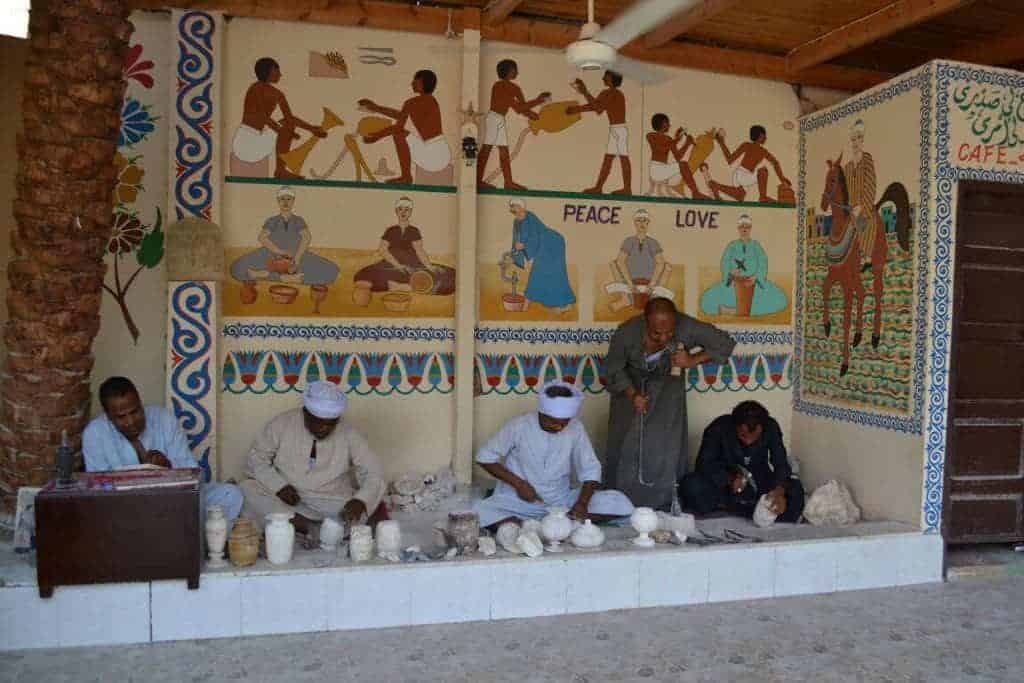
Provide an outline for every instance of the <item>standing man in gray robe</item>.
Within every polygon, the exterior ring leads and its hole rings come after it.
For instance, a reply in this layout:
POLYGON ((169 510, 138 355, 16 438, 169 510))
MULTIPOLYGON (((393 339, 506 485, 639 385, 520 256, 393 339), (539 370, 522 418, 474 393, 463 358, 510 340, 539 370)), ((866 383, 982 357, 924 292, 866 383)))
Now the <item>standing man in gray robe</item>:
POLYGON ((725 331, 678 312, 670 299, 652 298, 646 305, 644 313, 621 324, 612 336, 607 361, 608 388, 611 397, 604 486, 624 492, 634 505, 666 510, 672 505, 676 482, 686 473, 688 465, 687 448, 686 379, 684 370, 708 361, 726 363, 736 343, 725 331), (672 374, 672 368, 680 368, 678 376, 672 374))

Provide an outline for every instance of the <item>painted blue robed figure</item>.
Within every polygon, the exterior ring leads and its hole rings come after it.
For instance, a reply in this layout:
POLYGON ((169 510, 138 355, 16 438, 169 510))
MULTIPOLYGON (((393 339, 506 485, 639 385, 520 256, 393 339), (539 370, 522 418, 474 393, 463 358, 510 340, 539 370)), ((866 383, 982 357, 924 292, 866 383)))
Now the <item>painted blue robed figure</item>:
POLYGON ((758 241, 751 239, 752 219, 746 214, 739 217, 738 226, 739 238, 729 243, 723 253, 721 260, 721 280, 703 293, 700 302, 701 311, 707 315, 736 314, 737 304, 736 286, 738 280, 753 281, 754 285, 749 315, 754 316, 767 315, 785 310, 788 298, 783 290, 768 280, 768 261, 766 253, 758 241))
POLYGON ((572 289, 567 270, 565 240, 561 234, 545 225, 536 215, 526 210, 525 201, 515 197, 510 202, 510 211, 515 217, 513 228, 513 248, 510 255, 516 266, 524 268, 528 260, 533 261, 524 295, 526 299, 551 308, 566 308, 576 302, 576 297, 572 289))

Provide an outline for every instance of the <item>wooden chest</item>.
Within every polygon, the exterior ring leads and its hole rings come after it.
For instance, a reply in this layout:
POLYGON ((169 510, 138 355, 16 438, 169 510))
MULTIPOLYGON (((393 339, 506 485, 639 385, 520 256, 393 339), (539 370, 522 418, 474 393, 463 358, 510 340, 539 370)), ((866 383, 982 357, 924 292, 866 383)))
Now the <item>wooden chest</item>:
POLYGON ((72 489, 58 489, 51 483, 38 494, 35 502, 37 545, 37 580, 41 597, 50 597, 55 586, 185 578, 190 589, 198 589, 201 561, 200 493, 197 481, 166 486, 116 491, 110 484, 95 485, 99 473, 81 475, 72 489))

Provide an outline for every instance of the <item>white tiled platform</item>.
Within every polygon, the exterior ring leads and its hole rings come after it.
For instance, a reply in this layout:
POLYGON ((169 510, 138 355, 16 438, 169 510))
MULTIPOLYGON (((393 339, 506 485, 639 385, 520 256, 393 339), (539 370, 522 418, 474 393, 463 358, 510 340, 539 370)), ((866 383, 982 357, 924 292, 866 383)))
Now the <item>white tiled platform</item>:
POLYGON ((599 551, 571 551, 529 559, 500 552, 494 557, 399 565, 376 562, 360 566, 324 552, 299 552, 291 564, 279 569, 262 560, 246 570, 227 569, 203 573, 199 590, 189 592, 184 580, 58 588, 50 600, 39 599, 33 569, 22 557, 0 553, 0 649, 107 644, 400 626, 404 625, 530 617, 605 610, 743 600, 935 582, 942 579, 943 543, 938 535, 924 535, 909 526, 891 523, 867 523, 843 529, 779 526, 769 531, 757 530, 736 519, 702 521, 701 528, 714 534, 726 527, 763 538, 765 542, 732 545, 637 548, 629 543, 629 529, 609 529, 607 545, 599 551))

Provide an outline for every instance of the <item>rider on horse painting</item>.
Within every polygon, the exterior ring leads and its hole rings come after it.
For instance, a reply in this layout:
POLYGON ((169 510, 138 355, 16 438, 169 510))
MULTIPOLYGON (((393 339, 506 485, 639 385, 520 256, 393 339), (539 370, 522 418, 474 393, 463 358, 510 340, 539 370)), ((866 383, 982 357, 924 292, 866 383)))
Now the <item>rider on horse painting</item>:
POLYGON ((863 263, 861 271, 865 272, 871 270, 871 252, 880 221, 877 213, 874 209, 876 189, 875 165, 872 155, 863 150, 865 127, 863 120, 858 119, 850 129, 851 160, 847 162, 844 170, 847 180, 854 224, 860 244, 860 251, 863 263))
POLYGON ((874 201, 876 182, 874 160, 863 149, 864 122, 857 119, 851 130, 852 159, 843 167, 842 154, 834 161, 829 160, 820 209, 831 211, 832 227, 825 248, 828 270, 822 287, 823 309, 823 324, 826 338, 831 335, 830 294, 834 285, 839 284, 843 294, 843 347, 840 378, 849 371, 850 346, 857 347, 862 339, 864 301, 866 294, 862 273, 871 271, 874 305, 872 347, 876 349, 880 345, 885 267, 889 257, 889 247, 878 209, 888 202, 895 205, 897 217, 895 232, 900 248, 909 252, 909 231, 911 221, 907 191, 900 182, 889 183, 878 203, 874 201), (856 329, 851 345, 850 332, 854 304, 856 307, 856 329))

